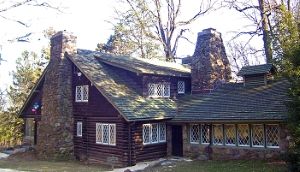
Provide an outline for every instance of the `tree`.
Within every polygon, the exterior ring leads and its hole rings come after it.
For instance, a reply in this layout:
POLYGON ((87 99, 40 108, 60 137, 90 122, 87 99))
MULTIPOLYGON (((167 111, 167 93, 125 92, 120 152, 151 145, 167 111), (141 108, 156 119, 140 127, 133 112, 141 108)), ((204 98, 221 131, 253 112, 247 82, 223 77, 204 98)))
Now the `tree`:
MULTIPOLYGON (((139 49, 141 57, 150 57, 147 53, 152 53, 158 46, 162 49, 164 60, 169 61, 175 61, 176 56, 176 52, 178 45, 179 39, 188 39, 183 35, 188 29, 189 25, 202 16, 209 12, 213 7, 214 3, 210 0, 204 0, 200 2, 199 9, 194 15, 187 19, 182 19, 181 14, 181 10, 183 5, 181 0, 167 0, 163 1, 159 0, 125 0, 124 3, 127 7, 122 6, 122 10, 117 10, 116 13, 119 17, 117 20, 118 25, 123 26, 121 33, 122 38, 126 39, 134 45, 133 47, 139 49), (127 35, 129 37, 135 39, 127 39, 127 35), (124 7, 126 10, 124 13, 124 7), (125 27, 129 25, 129 28, 125 27)), ((114 29, 116 30, 116 26, 114 29)))
MULTIPOLYGON (((262 36, 263 44, 263 49, 265 56, 265 61, 268 63, 272 63, 276 57, 276 52, 274 55, 274 47, 275 49, 274 38, 278 34, 275 29, 278 28, 276 20, 278 12, 280 14, 280 7, 285 6, 289 12, 293 13, 296 9, 299 4, 296 0, 276 1, 278 0, 257 0, 253 1, 239 0, 225 0, 228 6, 243 14, 243 16, 250 20, 253 24, 250 30, 245 30, 238 33, 236 37, 243 35, 250 35, 249 43, 254 36, 262 36)), ((260 50, 254 50, 257 52, 260 50)), ((299 13, 299 7, 298 10, 299 13)))

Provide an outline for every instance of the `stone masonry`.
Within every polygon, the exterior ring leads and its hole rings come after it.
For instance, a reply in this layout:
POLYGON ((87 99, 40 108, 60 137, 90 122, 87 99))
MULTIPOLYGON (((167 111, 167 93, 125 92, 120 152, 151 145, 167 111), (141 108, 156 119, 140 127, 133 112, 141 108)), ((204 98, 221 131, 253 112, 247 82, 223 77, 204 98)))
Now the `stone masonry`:
POLYGON ((73 120, 72 111, 73 107, 72 84, 72 68, 71 61, 65 57, 66 53, 71 54, 76 53, 76 38, 70 34, 65 32, 59 32, 51 38, 51 55, 50 60, 45 78, 43 89, 42 104, 41 120, 38 124, 37 141, 37 152, 39 157, 43 159, 68 159, 73 158, 73 151, 74 147, 73 142, 73 120))
POLYGON ((216 87, 221 83, 230 81, 231 76, 231 72, 229 62, 225 52, 225 49, 221 35, 222 34, 218 32, 214 29, 210 28, 202 31, 198 35, 196 46, 193 56, 191 60, 191 65, 192 89, 192 93, 199 93, 208 92, 212 90, 216 87))

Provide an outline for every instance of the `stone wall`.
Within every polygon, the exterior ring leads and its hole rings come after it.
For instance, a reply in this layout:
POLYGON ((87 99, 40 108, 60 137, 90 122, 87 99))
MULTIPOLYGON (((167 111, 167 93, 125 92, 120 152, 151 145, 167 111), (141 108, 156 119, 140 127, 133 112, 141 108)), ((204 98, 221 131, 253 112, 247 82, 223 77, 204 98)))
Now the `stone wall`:
POLYGON ((212 90, 220 84, 224 82, 228 82, 231 78, 231 71, 228 59, 226 55, 225 49, 221 35, 222 34, 218 32, 214 29, 210 28, 202 31, 198 35, 196 46, 193 56, 191 60, 191 67, 192 89, 192 93, 197 93, 208 92, 212 90))
POLYGON ((189 125, 185 125, 183 128, 183 150, 184 156, 193 158, 201 160, 205 160, 212 159, 219 160, 242 159, 281 159, 282 154, 286 152, 288 146, 288 142, 289 138, 288 131, 285 125, 281 124, 280 127, 280 139, 279 148, 260 148, 248 147, 226 146, 214 145, 207 147, 210 145, 196 144, 191 144, 189 140, 189 125))
POLYGON ((70 60, 66 58, 65 53, 72 54, 76 52, 76 37, 73 36, 65 32, 59 32, 51 38, 51 56, 44 82, 43 89, 42 105, 41 120, 38 125, 37 140, 37 150, 39 158, 52 159, 66 159, 73 158, 73 115, 72 110, 73 110, 72 79, 72 65, 70 60))

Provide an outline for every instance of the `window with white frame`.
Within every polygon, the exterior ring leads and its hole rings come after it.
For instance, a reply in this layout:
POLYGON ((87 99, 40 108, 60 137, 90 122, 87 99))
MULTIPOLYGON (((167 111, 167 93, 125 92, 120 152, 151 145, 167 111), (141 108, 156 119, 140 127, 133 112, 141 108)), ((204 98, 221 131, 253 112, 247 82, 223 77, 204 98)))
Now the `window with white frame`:
POLYGON ((89 86, 87 85, 83 85, 81 86, 76 86, 75 97, 75 101, 78 102, 88 102, 88 96, 89 92, 88 94, 89 90, 88 92, 89 86))
POLYGON ((209 125, 205 124, 201 124, 201 144, 209 144, 210 142, 210 129, 209 125))
POLYGON ((153 83, 149 83, 148 86, 148 91, 149 97, 170 97, 170 83, 159 83, 157 84, 153 83))
POLYGON ((252 146, 255 147, 264 147, 264 126, 261 124, 252 124, 251 127, 252 133, 251 131, 252 137, 252 146))
POLYGON ((218 145, 223 145, 223 128, 222 124, 214 124, 213 127, 213 144, 218 145))
POLYGON ((178 94, 184 94, 185 92, 185 82, 183 81, 178 81, 177 86, 178 94))
POLYGON ((234 146, 236 143, 236 132, 235 125, 233 124, 224 124, 225 136, 225 145, 234 146))
POLYGON ((77 122, 77 135, 78 137, 82 137, 82 122, 77 122))
POLYGON ((267 124, 265 125, 266 129, 265 127, 266 135, 266 147, 271 148, 278 148, 279 146, 279 125, 275 124, 267 124))
POLYGON ((241 146, 249 146, 250 137, 249 132, 249 125, 247 124, 238 124, 238 129, 237 127, 238 133, 238 145, 241 146))
POLYGON ((96 123, 96 143, 99 144, 112 145, 116 145, 116 124, 112 124, 96 123))
POLYGON ((143 124, 143 144, 152 144, 162 142, 166 142, 166 124, 164 123, 155 123, 151 124, 143 124))
POLYGON ((200 126, 196 124, 192 124, 190 127, 190 143, 198 143, 196 144, 200 143, 200 126))

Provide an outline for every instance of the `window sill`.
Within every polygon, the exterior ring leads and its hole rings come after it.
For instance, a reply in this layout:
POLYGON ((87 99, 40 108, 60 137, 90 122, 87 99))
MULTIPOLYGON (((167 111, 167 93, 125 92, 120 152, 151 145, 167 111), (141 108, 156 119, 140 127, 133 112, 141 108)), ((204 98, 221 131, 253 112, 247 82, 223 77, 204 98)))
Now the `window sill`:
POLYGON ((147 144, 143 143, 143 146, 147 146, 145 147, 149 146, 153 146, 161 144, 166 144, 168 142, 159 142, 155 143, 145 143, 147 144))

